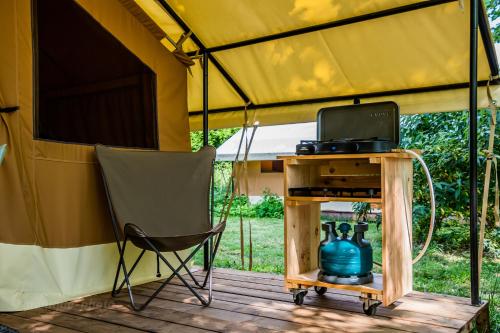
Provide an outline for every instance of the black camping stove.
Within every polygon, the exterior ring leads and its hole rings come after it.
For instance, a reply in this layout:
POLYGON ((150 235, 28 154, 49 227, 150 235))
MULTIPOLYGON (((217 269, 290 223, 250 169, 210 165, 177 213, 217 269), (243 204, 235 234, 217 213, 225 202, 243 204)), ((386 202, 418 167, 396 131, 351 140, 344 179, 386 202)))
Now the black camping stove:
POLYGON ((386 153, 398 147, 400 140, 400 123, 399 108, 397 104, 393 102, 380 102, 378 103, 359 104, 324 108, 320 110, 317 115, 317 141, 313 140, 302 141, 296 147, 296 155, 334 154, 386 153))
POLYGON ((333 154, 342 154, 365 153, 382 153, 389 152, 393 149, 397 148, 397 144, 392 141, 376 139, 344 139, 342 140, 329 140, 325 141, 305 140, 301 140, 300 144, 296 145, 296 154, 299 155, 333 154))

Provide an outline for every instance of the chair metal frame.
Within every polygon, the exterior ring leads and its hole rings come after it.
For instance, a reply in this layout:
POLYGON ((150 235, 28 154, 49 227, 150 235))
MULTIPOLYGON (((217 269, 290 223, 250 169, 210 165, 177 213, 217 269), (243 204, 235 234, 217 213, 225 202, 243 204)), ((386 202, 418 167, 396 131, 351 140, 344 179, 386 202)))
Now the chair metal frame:
MULTIPOLYGON (((108 207, 112 220, 113 230, 120 256, 111 294, 115 298, 121 291, 126 283, 131 306, 136 311, 143 311, 149 304, 164 288, 176 276, 204 306, 209 306, 212 300, 212 276, 214 259, 217 252, 224 229, 215 233, 208 235, 183 261, 177 251, 172 251, 179 263, 179 265, 176 269, 151 241, 146 237, 140 237, 147 245, 150 249, 143 249, 135 261, 130 270, 127 270, 124 258, 126 246, 129 236, 124 232, 125 238, 121 246, 119 225, 114 210, 107 182, 104 173, 101 167, 101 173, 108 203, 108 207), (130 277, 147 250, 155 252, 157 257, 157 277, 161 277, 160 270, 160 259, 172 271, 171 275, 167 278, 143 304, 137 304, 134 299, 130 277), (208 241, 209 247, 209 265, 202 284, 198 281, 187 266, 187 264, 208 241), (180 272, 183 268, 187 273, 194 283, 194 287, 184 278, 180 272), (208 299, 201 294, 194 288, 204 289, 208 285, 208 299), (120 275, 120 270, 122 270, 124 277, 118 288, 117 286, 120 275), (217 237, 214 246, 213 238, 217 237)), ((213 201, 210 202, 210 208, 213 212, 213 201)), ((211 187, 215 186, 212 180, 211 187)), ((212 164, 212 175, 214 169, 212 164)), ((210 224, 213 225, 212 219, 210 224)), ((136 226, 133 227, 141 229, 136 226)))

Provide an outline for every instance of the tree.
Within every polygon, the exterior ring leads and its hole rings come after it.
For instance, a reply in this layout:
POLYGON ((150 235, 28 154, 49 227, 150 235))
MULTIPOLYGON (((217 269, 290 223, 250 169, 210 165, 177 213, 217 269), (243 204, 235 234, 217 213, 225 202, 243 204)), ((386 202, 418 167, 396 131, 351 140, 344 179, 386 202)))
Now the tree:
MULTIPOLYGON (((235 133, 240 129, 238 128, 223 128, 225 129, 209 130, 209 144, 217 148, 221 145, 227 140, 235 133)), ((203 145, 203 131, 192 131, 191 134, 191 145, 193 151, 198 151, 203 145)))
MULTIPOLYGON (((469 173, 468 138, 468 111, 452 112, 403 116, 401 124, 401 143, 404 148, 419 149, 424 151, 423 157, 429 168, 434 184, 436 200, 436 223, 439 230, 444 220, 452 219, 465 221, 469 214, 469 173)), ((429 200, 426 179, 420 167, 415 165, 414 194, 415 202, 414 209, 417 239, 423 237, 427 231, 429 211, 429 200)), ((478 194, 482 193, 486 157, 484 151, 487 147, 489 131, 489 110, 478 110, 478 148, 479 152, 478 179, 478 194)), ((497 131, 494 151, 499 151, 500 145, 500 136, 497 131)), ((493 186, 491 186, 490 204, 493 205, 493 186)))
POLYGON ((500 0, 486 0, 485 3, 487 10, 488 15, 491 23, 491 27, 493 38, 496 43, 500 42, 500 0))

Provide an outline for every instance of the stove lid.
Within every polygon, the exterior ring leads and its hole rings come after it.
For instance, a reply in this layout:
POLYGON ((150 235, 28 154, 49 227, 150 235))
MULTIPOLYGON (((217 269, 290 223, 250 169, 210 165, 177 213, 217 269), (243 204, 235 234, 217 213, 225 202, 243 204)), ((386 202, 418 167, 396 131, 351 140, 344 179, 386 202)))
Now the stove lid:
POLYGON ((372 139, 385 140, 393 142, 398 146, 400 142, 400 122, 399 107, 394 101, 374 103, 350 105, 320 109, 317 115, 317 132, 318 140, 324 141, 331 140, 340 140, 353 139, 368 140, 372 139))

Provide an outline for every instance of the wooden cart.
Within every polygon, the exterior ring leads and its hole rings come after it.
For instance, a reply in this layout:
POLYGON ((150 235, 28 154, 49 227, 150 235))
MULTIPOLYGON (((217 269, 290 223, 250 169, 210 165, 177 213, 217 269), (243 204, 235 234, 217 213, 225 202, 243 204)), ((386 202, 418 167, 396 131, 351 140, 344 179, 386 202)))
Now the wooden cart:
POLYGON ((310 155, 278 157, 284 161, 285 211, 285 286, 293 292, 293 297, 296 304, 301 304, 308 288, 313 287, 319 294, 323 294, 327 288, 345 289, 359 292, 365 313, 374 314, 378 305, 390 305, 399 298, 412 291, 412 197, 413 169, 412 158, 409 154, 394 152, 393 153, 320 155, 310 155), (340 285, 318 281, 318 247, 321 239, 320 212, 320 203, 330 201, 367 202, 380 207, 382 214, 382 274, 374 274, 374 282, 362 285, 340 285), (339 187, 349 189, 371 188, 379 190, 378 195, 371 197, 357 197, 293 196, 289 195, 289 189, 299 187, 339 187))

